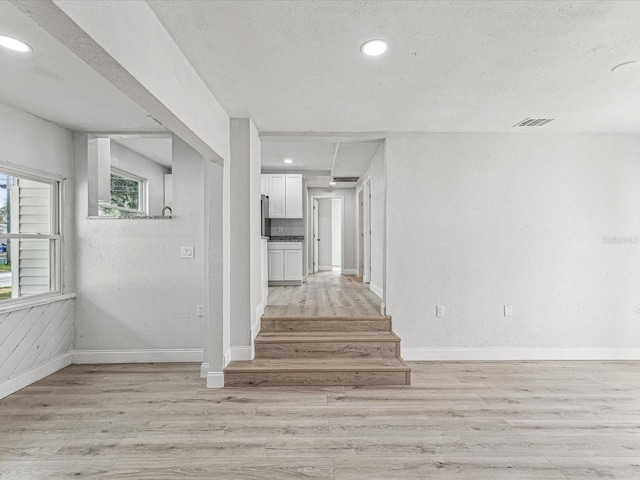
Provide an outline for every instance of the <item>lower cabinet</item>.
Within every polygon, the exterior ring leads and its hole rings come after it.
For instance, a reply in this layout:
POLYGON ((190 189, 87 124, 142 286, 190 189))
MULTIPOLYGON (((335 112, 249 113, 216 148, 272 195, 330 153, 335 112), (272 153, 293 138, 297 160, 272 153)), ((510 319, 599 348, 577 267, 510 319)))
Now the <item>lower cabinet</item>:
POLYGON ((302 242, 273 242, 268 244, 268 280, 276 282, 288 281, 296 283, 302 281, 302 242))

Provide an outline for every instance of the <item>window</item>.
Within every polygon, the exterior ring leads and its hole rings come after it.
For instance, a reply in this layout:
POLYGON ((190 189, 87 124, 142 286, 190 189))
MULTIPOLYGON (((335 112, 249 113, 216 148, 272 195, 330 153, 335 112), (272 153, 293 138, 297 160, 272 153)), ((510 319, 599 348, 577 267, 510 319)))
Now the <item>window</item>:
POLYGON ((0 301, 59 291, 60 253, 61 241, 59 219, 59 182, 42 179, 0 170, 0 301))
POLYGON ((109 197, 111 198, 109 202, 100 202, 100 215, 109 216, 135 216, 146 215, 146 179, 141 178, 129 173, 112 167, 110 171, 109 197))

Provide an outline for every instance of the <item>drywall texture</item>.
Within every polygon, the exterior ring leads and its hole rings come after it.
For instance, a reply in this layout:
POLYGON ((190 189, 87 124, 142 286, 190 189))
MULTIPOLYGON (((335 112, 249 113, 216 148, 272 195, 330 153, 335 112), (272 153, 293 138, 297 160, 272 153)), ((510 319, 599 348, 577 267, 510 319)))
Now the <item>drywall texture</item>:
POLYGON ((370 182, 370 225, 371 235, 370 239, 371 257, 371 264, 370 279, 371 289, 377 294, 383 293, 384 283, 384 243, 386 192, 385 161, 384 156, 384 148, 380 148, 376 154, 372 159, 370 166, 366 173, 362 176, 360 181, 356 188, 357 191, 365 182, 370 182))
POLYGON ((212 160, 229 159, 229 117, 171 37, 146 2, 124 2, 112 0, 104 0, 100 2, 79 2, 64 0, 55 0, 54 4, 60 11, 55 13, 50 6, 32 2, 27 6, 31 16, 60 41, 96 70, 149 112, 161 120, 166 127, 188 140, 191 145, 212 160), (138 44, 145 44, 144 50, 130 47, 138 44), (76 24, 83 32, 77 32, 76 24), (75 25, 69 25, 70 18, 75 25))
POLYGON ((506 348, 561 349, 636 348, 640 346, 640 323, 633 313, 640 289, 640 244, 635 243, 640 231, 640 188, 640 136, 620 135, 390 134, 386 144, 387 180, 387 254, 386 305, 405 348, 506 348), (436 304, 445 306, 445 318, 435 318, 436 304), (513 317, 503 316, 504 304, 513 305, 513 317), (610 244, 610 238, 626 238, 610 244))
POLYGON ((332 217, 331 226, 331 256, 332 266, 337 267, 341 266, 341 260, 342 254, 341 250, 342 244, 342 235, 341 231, 342 225, 341 217, 342 209, 342 200, 333 198, 331 201, 332 208, 331 213, 332 217))
POLYGON ((119 144, 112 141, 110 150, 111 156, 111 166, 143 178, 147 180, 148 194, 148 215, 153 216, 160 216, 164 205, 164 175, 171 173, 171 170, 150 159, 119 144))
MULTIPOLYGON (((349 188, 331 189, 329 188, 308 188, 309 199, 314 195, 320 197, 342 197, 344 208, 344 229, 343 236, 344 242, 343 263, 343 270, 349 270, 351 271, 356 269, 356 212, 355 207, 356 203, 355 196, 355 188, 349 188)), ((309 269, 311 270, 312 266, 313 256, 311 242, 308 242, 308 253, 309 269)), ((309 214, 309 223, 312 220, 309 214)))
POLYGON ((261 142, 259 137, 259 133, 253 122, 249 119, 249 139, 250 145, 249 174, 249 197, 250 205, 249 209, 250 215, 250 247, 251 253, 250 260, 251 266, 250 271, 251 293, 251 311, 253 316, 251 325, 255 325, 262 314, 266 305, 262 298, 263 288, 261 279, 262 275, 262 256, 261 221, 261 142))
POLYGON ((137 219, 87 219, 87 135, 76 133, 74 137, 74 154, 77 183, 76 194, 77 203, 76 216, 77 235, 76 252, 77 303, 76 308, 75 349, 82 350, 190 349, 203 347, 203 323, 201 317, 196 317, 196 305, 203 304, 204 258, 204 178, 202 157, 177 137, 173 137, 173 185, 174 199, 173 218, 169 220, 137 219), (194 247, 194 258, 181 259, 181 246, 194 247))
POLYGON ((317 239, 318 257, 318 268, 321 270, 331 270, 332 266, 332 199, 318 199, 318 226, 317 239))

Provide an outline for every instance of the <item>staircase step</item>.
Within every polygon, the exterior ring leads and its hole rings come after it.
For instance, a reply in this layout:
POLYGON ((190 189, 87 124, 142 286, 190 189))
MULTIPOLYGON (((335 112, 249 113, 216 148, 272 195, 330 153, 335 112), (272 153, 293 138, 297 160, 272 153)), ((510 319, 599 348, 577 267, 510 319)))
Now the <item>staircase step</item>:
POLYGON ((256 358, 334 358, 391 357, 399 357, 399 344, 400 340, 392 331, 379 331, 347 332, 337 331, 331 332, 313 331, 311 332, 261 332, 255 340, 255 350, 256 358))
POLYGON ((361 317, 263 317, 261 319, 261 332, 277 332, 298 331, 302 332, 321 331, 391 331, 391 317, 373 317, 369 316, 361 317))
POLYGON ((395 357, 383 357, 379 356, 346 360, 337 358, 304 358, 256 359, 252 361, 231 362, 225 370, 225 387, 242 386, 289 386, 370 385, 409 385, 411 369, 402 359, 395 357))

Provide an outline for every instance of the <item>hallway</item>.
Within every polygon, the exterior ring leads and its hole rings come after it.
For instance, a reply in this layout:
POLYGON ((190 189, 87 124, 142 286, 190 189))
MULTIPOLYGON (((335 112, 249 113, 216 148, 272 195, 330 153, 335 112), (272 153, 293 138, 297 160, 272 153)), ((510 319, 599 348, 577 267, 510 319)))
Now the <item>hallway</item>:
POLYGON ((310 317, 314 316, 325 317, 339 316, 344 317, 371 316, 380 316, 381 299, 368 289, 368 285, 364 284, 361 278, 354 276, 341 275, 338 271, 327 271, 309 275, 307 283, 300 286, 278 286, 269 288, 268 304, 264 312, 264 317, 310 317))

